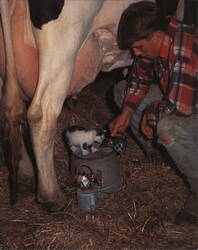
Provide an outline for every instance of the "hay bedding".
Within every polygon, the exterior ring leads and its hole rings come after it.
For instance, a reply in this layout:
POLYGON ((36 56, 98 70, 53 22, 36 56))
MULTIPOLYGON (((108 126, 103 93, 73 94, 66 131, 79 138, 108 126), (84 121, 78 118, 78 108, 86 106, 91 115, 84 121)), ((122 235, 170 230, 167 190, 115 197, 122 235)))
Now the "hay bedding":
POLYGON ((120 160, 123 167, 124 183, 122 188, 119 192, 100 199, 100 208, 93 213, 82 216, 78 215, 77 204, 75 194, 75 188, 70 185, 68 170, 68 155, 63 143, 61 133, 66 126, 75 124, 87 127, 100 127, 107 123, 113 116, 106 104, 104 100, 106 89, 114 79, 112 74, 105 74, 105 80, 98 79, 97 83, 83 90, 79 96, 78 103, 69 110, 64 106, 58 122, 58 131, 55 146, 55 162, 57 174, 59 182, 67 197, 68 205, 66 212, 62 215, 50 215, 46 213, 35 203, 33 190, 22 187, 20 187, 18 201, 14 208, 10 208, 9 203, 7 179, 7 169, 1 164, 0 171, 0 249, 197 249, 197 230, 196 226, 176 226, 173 222, 175 216, 179 211, 184 201, 186 192, 183 182, 175 173, 169 165, 161 160, 152 161, 145 158, 142 152, 132 139, 128 135, 128 146, 126 152, 121 155, 120 160))

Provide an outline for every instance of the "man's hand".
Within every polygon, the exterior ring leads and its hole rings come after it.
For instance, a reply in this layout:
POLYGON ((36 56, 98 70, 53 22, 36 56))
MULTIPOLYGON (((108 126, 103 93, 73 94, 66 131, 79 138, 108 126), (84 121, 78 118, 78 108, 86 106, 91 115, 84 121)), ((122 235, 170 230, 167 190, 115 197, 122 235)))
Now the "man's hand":
POLYGON ((115 136, 119 133, 124 133, 124 132, 128 126, 132 118, 133 112, 134 112, 132 108, 128 106, 125 106, 122 111, 121 114, 112 121, 109 123, 109 127, 111 134, 111 136, 115 136))

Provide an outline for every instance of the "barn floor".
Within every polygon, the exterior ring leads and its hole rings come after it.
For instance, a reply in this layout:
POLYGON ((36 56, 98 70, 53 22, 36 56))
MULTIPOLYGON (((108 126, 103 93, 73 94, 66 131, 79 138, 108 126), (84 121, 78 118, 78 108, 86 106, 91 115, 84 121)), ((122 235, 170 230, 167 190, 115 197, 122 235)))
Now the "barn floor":
POLYGON ((88 128, 104 126, 108 121, 112 119, 113 115, 105 101, 107 87, 112 84, 113 75, 109 73, 105 73, 105 80, 98 78, 97 83, 83 90, 79 96, 78 103, 69 110, 64 106, 58 122, 58 133, 56 138, 55 151, 55 164, 59 183, 64 191, 67 198, 68 204, 67 208, 64 214, 60 215, 51 215, 43 211, 35 201, 33 188, 20 187, 17 204, 11 209, 9 202, 7 175, 8 175, 6 167, 1 163, 0 170, 0 249, 186 249, 197 249, 198 245, 198 231, 196 226, 178 226, 174 224, 174 217, 180 210, 187 194, 186 189, 182 180, 167 162, 160 158, 152 159, 146 158, 140 149, 131 137, 127 135, 128 141, 128 146, 126 151, 118 157, 123 169, 124 182, 122 188, 119 192, 112 194, 100 199, 100 207, 93 214, 89 214, 82 216, 78 214, 77 203, 75 193, 75 188, 69 184, 68 163, 68 155, 63 143, 61 135, 64 128, 69 125, 80 125, 88 128))

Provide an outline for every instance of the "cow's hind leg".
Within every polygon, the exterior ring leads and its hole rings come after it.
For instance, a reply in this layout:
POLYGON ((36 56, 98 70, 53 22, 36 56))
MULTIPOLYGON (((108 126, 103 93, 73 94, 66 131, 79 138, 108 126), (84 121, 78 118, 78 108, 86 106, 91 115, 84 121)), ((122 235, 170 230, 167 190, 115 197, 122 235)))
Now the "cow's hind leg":
MULTIPOLYGON (((53 112, 53 105, 57 106, 54 102, 52 106, 49 102, 48 105, 32 105, 28 113, 28 117, 31 131, 31 135, 34 149, 34 152, 36 156, 37 174, 37 202, 44 206, 42 207, 50 212, 58 212, 64 209, 66 202, 58 184, 54 167, 54 161, 53 157, 54 149, 54 139, 56 131, 57 114, 53 112)), ((45 97, 42 101, 46 102, 45 97)))
POLYGON ((2 96, 3 85, 3 81, 1 77, 0 78, 0 100, 2 96))
POLYGON ((99 10, 102 4, 102 1, 84 1, 83 6, 80 0, 77 1, 66 1, 62 11, 57 20, 55 20, 43 25, 42 30, 36 29, 38 28, 33 29, 38 47, 39 57, 39 76, 38 85, 31 105, 28 111, 28 118, 31 130, 31 134, 38 172, 38 195, 37 193, 38 202, 43 203, 45 208, 52 212, 55 212, 63 209, 66 203, 57 181, 54 166, 53 156, 54 150, 54 139, 56 131, 56 125, 57 119, 61 111, 63 103, 67 95, 77 53, 88 33, 90 29, 93 19, 99 10))
POLYGON ((21 141, 22 143, 23 136, 22 132, 25 124, 23 114, 24 116, 24 108, 23 104, 16 95, 14 99, 11 92, 6 92, 2 99, 1 104, 1 118, 3 121, 3 146, 5 154, 5 163, 7 164, 9 172, 10 194, 10 201, 11 205, 15 204, 17 197, 17 186, 19 163, 22 158, 22 152, 21 150, 22 146, 21 141))
POLYGON ((18 176, 18 183, 26 186, 31 189, 35 187, 35 166, 34 162, 35 162, 33 155, 33 154, 31 151, 31 149, 27 150, 27 145, 22 140, 22 158, 19 163, 18 176))
MULTIPOLYGON (((2 119, 0 116, 0 165, 3 161, 4 162, 3 150, 2 148, 3 134, 3 126, 2 119)), ((3 82, 2 78, 0 76, 0 101, 2 97, 3 82)))
POLYGON ((21 97, 21 94, 17 79, 17 76, 15 62, 12 44, 12 37, 8 4, 8 1, 0 1, 0 8, 1 20, 2 28, 4 36, 6 60, 6 76, 4 92, 1 101, 1 114, 3 118, 2 120, 4 123, 5 145, 7 148, 7 161, 9 168, 10 189, 11 199, 11 204, 14 204, 16 202, 17 186, 17 174, 20 158, 21 160, 21 146, 23 126, 25 124, 24 119, 24 115, 25 107, 21 97))

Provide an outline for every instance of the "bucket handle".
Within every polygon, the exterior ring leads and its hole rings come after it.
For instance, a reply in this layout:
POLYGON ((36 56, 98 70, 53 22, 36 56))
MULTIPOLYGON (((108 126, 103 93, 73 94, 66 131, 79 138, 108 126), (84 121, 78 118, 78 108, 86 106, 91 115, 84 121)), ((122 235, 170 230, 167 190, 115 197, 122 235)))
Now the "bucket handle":
POLYGON ((74 181, 79 172, 79 168, 84 166, 85 167, 88 169, 89 169, 91 175, 94 181, 98 186, 102 186, 102 171, 98 170, 95 172, 92 170, 92 168, 85 163, 81 163, 80 165, 76 167, 74 179, 74 181))
POLYGON ((84 163, 82 163, 78 166, 77 167, 75 172, 77 172, 74 174, 78 175, 79 171, 79 168, 83 167, 87 168, 90 172, 90 173, 93 177, 94 174, 92 168, 91 170, 91 166, 90 168, 87 164, 84 163))

